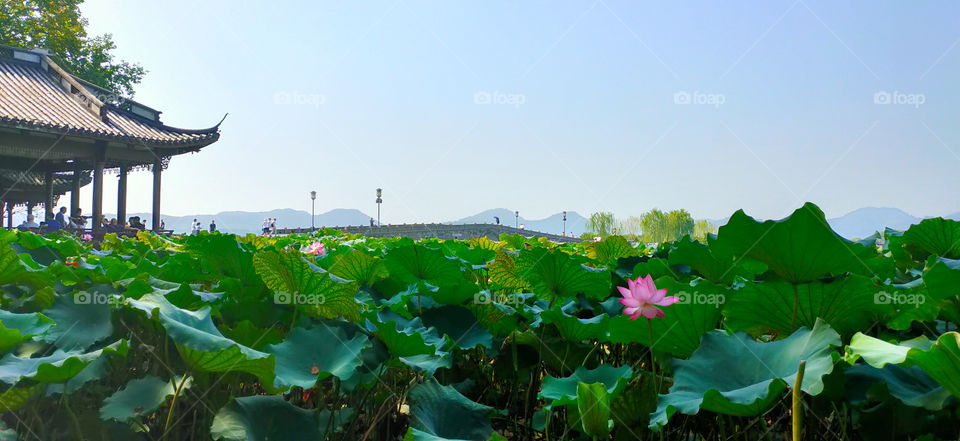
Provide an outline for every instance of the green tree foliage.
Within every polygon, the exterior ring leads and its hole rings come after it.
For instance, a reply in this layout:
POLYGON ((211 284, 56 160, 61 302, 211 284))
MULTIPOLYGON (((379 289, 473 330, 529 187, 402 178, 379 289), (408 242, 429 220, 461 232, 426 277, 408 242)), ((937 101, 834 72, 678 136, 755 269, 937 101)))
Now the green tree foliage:
POLYGON ((717 234, 718 230, 717 226, 705 220, 699 220, 694 223, 693 233, 691 237, 695 240, 703 242, 705 241, 708 234, 717 234))
POLYGON ((0 44, 25 48, 43 48, 49 50, 54 61, 67 71, 88 82, 115 92, 123 96, 134 96, 133 87, 141 81, 146 71, 139 65, 123 61, 116 61, 111 53, 116 47, 111 35, 89 36, 86 30, 88 23, 78 9, 83 0, 2 0, 0 4, 0 44))
POLYGON ((587 225, 587 230, 595 236, 605 237, 611 234, 616 224, 616 220, 612 212, 596 212, 591 215, 587 225))
POLYGON ((646 242, 654 242, 658 243, 668 241, 670 236, 668 230, 668 218, 667 214, 657 208, 645 213, 641 216, 642 230, 642 239, 646 242))

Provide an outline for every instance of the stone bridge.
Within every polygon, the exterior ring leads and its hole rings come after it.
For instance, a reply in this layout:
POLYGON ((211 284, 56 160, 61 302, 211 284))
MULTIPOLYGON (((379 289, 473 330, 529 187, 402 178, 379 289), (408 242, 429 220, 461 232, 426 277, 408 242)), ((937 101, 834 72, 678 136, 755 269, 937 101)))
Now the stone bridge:
MULTIPOLYGON (((364 226, 330 227, 347 233, 360 234, 369 237, 406 237, 417 240, 426 238, 451 239, 467 240, 479 237, 486 237, 494 241, 499 240, 500 234, 520 234, 527 237, 545 237, 552 241, 563 243, 582 242, 580 238, 570 237, 527 230, 522 230, 504 225, 484 224, 399 224, 395 225, 385 225, 377 227, 364 226)), ((277 234, 305 233, 310 232, 310 228, 298 228, 294 229, 278 229, 277 234)))

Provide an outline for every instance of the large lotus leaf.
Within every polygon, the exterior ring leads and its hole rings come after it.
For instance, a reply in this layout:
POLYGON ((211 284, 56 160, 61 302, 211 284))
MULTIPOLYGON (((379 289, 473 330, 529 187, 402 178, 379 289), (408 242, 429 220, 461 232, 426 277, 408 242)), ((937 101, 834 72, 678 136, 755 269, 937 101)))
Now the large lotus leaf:
POLYGON ((471 349, 478 346, 493 347, 492 335, 488 330, 478 323, 477 318, 471 311, 461 306, 448 305, 425 310, 420 314, 424 326, 436 328, 440 333, 449 337, 454 345, 462 349, 471 349))
POLYGON ((410 320, 406 320, 395 314, 387 314, 380 312, 376 324, 368 320, 367 329, 374 333, 388 348, 391 354, 398 357, 426 354, 435 354, 443 347, 445 342, 438 334, 436 329, 425 327, 419 317, 410 320))
POLYGON ((527 285, 520 276, 519 270, 517 267, 517 257, 515 253, 499 248, 494 261, 488 265, 489 274, 489 278, 492 283, 507 291, 518 291, 524 289, 527 285))
POLYGON ((855 334, 852 338, 848 350, 850 360, 861 356, 865 362, 874 367, 881 368, 888 363, 901 365, 905 367, 918 366, 924 370, 927 374, 955 396, 960 397, 960 333, 954 332, 948 332, 941 335, 935 343, 921 337, 898 344, 894 344, 860 333, 855 334))
POLYGON ((612 402, 626 387, 633 374, 632 369, 628 366, 615 367, 607 364, 603 364, 594 369, 589 369, 580 365, 569 377, 557 378, 550 376, 544 378, 538 397, 545 399, 551 408, 559 406, 576 405, 577 399, 577 389, 578 383, 602 383, 612 402))
POLYGON ((114 354, 125 356, 129 348, 126 340, 121 339, 105 347, 89 352, 55 350, 51 355, 31 358, 22 358, 13 354, 8 354, 0 360, 0 381, 12 385, 24 379, 45 383, 55 383, 64 382, 74 377, 95 360, 107 355, 114 354))
POLYGON ((190 387, 191 383, 188 378, 180 385, 181 377, 166 381, 154 376, 147 376, 142 378, 131 380, 120 390, 104 399, 104 403, 100 410, 100 418, 105 421, 113 419, 122 422, 150 415, 166 401, 168 397, 174 395, 178 386, 183 390, 190 387))
POLYGON ((579 294, 585 295, 588 299, 599 300, 607 297, 610 292, 610 274, 604 270, 597 270, 586 267, 580 263, 573 257, 563 251, 540 248, 521 250, 516 264, 519 277, 530 285, 534 293, 539 297, 549 301, 575 297, 579 294))
POLYGON ((719 229, 718 240, 714 245, 727 249, 736 255, 755 258, 763 262, 779 276, 793 283, 803 283, 827 276, 852 271, 871 271, 864 261, 874 253, 871 249, 849 241, 836 234, 829 226, 822 211, 813 203, 807 203, 783 220, 759 222, 740 210, 733 214, 728 223, 719 229))
POLYGON ((948 298, 960 295, 960 260, 938 258, 928 270, 924 272, 922 277, 924 283, 927 287, 932 303, 937 303, 948 298))
POLYGON ((378 280, 387 276, 387 271, 382 261, 359 250, 349 250, 348 252, 334 257, 335 261, 329 268, 330 273, 346 280, 354 281, 361 285, 372 285, 378 280))
POLYGON ((34 336, 42 334, 53 325, 54 321, 40 313, 27 313, 21 314, 0 310, 0 353, 4 353, 19 344, 30 339, 34 336))
POLYGON ((884 383, 890 394, 908 406, 921 407, 930 410, 941 410, 951 397, 950 393, 931 378, 918 366, 913 366, 906 368, 893 364, 888 364, 880 369, 864 364, 857 364, 845 369, 847 396, 854 402, 865 402, 868 389, 879 383, 884 383))
POLYGON ((140 300, 128 299, 128 305, 157 316, 167 333, 177 346, 186 361, 195 368, 206 372, 227 372, 234 371, 250 373, 258 377, 265 386, 273 383, 275 360, 273 355, 251 349, 223 336, 214 324, 210 316, 210 308, 206 307, 194 312, 173 306, 163 295, 152 293, 144 295, 140 300))
POLYGON ((557 306, 541 312, 540 316, 545 323, 551 323, 558 328, 560 335, 569 341, 578 342, 586 340, 592 340, 604 337, 607 333, 609 327, 610 319, 606 314, 602 314, 589 318, 580 318, 569 315, 557 306))
POLYGON ((807 360, 801 389, 811 395, 819 395, 823 389, 823 377, 834 369, 833 347, 841 345, 840 336, 824 322, 818 320, 813 329, 801 328, 785 339, 766 343, 757 342, 746 333, 735 333, 731 335, 719 330, 705 334, 701 344, 689 360, 674 360, 674 382, 668 394, 660 396, 656 413, 652 414, 649 427, 659 431, 676 411, 693 416, 703 409, 717 413, 738 416, 757 416, 773 405, 784 390, 795 383, 800 360, 807 360))
POLYGON ((869 279, 863 276, 852 275, 829 283, 817 282, 797 284, 776 280, 761 282, 747 282, 731 296, 723 311, 726 326, 735 331, 745 331, 755 336, 767 334, 782 336, 788 335, 800 327, 812 327, 818 319, 822 319, 838 332, 844 334, 869 327, 876 319, 893 310, 891 304, 877 300, 878 287, 869 279))
POLYGON ((586 245, 585 252, 586 256, 597 261, 604 265, 609 265, 614 263, 617 259, 636 256, 640 253, 622 236, 610 236, 599 242, 591 242, 586 245))
POLYGON ((291 304, 315 316, 329 318, 343 317, 353 321, 360 321, 361 305, 354 299, 358 289, 357 283, 336 278, 320 268, 306 261, 299 252, 286 252, 266 251, 257 253, 254 257, 254 266, 266 285, 276 292, 275 300, 291 304))
POLYGON ((441 286, 455 284, 463 278, 458 261, 444 256, 442 251, 411 243, 388 250, 383 260, 391 277, 408 284, 423 281, 435 286, 441 286))
POLYGON ((960 221, 938 218, 924 219, 918 224, 912 226, 903 233, 904 244, 914 246, 928 253, 943 257, 956 259, 960 258, 960 221))
MULTIPOLYGON (((716 329, 721 316, 721 309, 730 294, 726 289, 705 281, 692 286, 678 282, 668 277, 655 280, 656 287, 669 289, 667 295, 680 297, 681 301, 663 309, 665 317, 648 321, 652 327, 654 347, 655 351, 662 351, 680 358, 687 358, 697 349, 704 333, 716 329)), ((616 343, 637 343, 650 346, 650 332, 646 319, 629 320, 629 316, 620 314, 610 320, 608 336, 604 340, 616 343)))
POLYGON ((212 440, 239 441, 300 441, 323 440, 325 427, 321 428, 317 410, 305 410, 292 405, 276 394, 266 396, 254 396, 235 398, 221 409, 216 415, 210 428, 212 440))
POLYGON ((711 235, 709 241, 711 245, 704 244, 687 237, 674 241, 668 259, 670 265, 686 265, 690 267, 706 279, 714 283, 731 284, 738 275, 751 280, 754 274, 760 273, 766 270, 766 266, 753 259, 735 259, 729 250, 725 250, 722 246, 712 245, 717 240, 711 235))
POLYGON ((368 341, 367 337, 361 333, 355 333, 351 339, 343 329, 321 325, 310 329, 296 328, 290 332, 282 343, 268 346, 263 352, 274 354, 276 358, 276 375, 275 383, 278 388, 283 389, 292 386, 307 388, 313 387, 317 381, 333 375, 343 380, 349 379, 362 363, 360 353, 368 341))
POLYGON ((613 426, 613 422, 610 418, 611 411, 610 406, 610 398, 605 387, 602 383, 587 384, 580 381, 577 388, 577 407, 582 428, 585 434, 595 439, 604 439, 608 437, 609 433, 613 426))
POLYGON ((31 400, 40 396, 44 390, 45 384, 35 384, 28 386, 19 386, 10 388, 0 394, 0 413, 19 410, 27 406, 31 400))
POLYGON ((416 441, 439 441, 446 440, 487 441, 493 432, 490 422, 491 407, 474 402, 464 396, 452 386, 442 386, 435 381, 429 380, 411 389, 409 394, 411 423, 408 438, 412 432, 412 439, 416 441))
POLYGON ((114 306, 120 302, 119 297, 115 297, 116 292, 111 288, 101 286, 87 291, 81 291, 73 295, 58 296, 50 309, 44 313, 56 323, 47 331, 43 339, 64 350, 79 349, 85 349, 113 334, 114 329, 111 320, 111 314, 114 306))
POLYGON ((197 235, 184 238, 183 249, 198 259, 204 272, 211 276, 212 280, 219 280, 224 276, 237 278, 249 284, 256 283, 258 278, 252 262, 252 254, 248 251, 231 235, 197 235))
POLYGON ((51 276, 41 269, 35 269, 28 266, 20 259, 17 252, 13 249, 9 243, 0 243, 0 285, 12 283, 32 285, 38 288, 51 285, 54 282, 51 276))

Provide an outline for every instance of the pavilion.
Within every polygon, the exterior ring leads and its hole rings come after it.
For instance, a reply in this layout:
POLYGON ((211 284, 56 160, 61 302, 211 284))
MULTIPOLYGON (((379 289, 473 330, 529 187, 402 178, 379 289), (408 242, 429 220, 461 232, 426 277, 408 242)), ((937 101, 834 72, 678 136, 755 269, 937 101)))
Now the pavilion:
POLYGON ((70 191, 70 214, 80 208, 79 188, 93 182, 92 227, 94 235, 102 232, 100 222, 103 212, 103 180, 105 170, 116 171, 118 178, 117 220, 121 224, 126 218, 127 175, 132 170, 147 169, 153 172, 152 229, 157 232, 160 226, 161 174, 172 156, 197 151, 219 140, 219 125, 207 129, 193 130, 170 127, 160 121, 160 112, 129 99, 117 98, 115 93, 90 84, 66 72, 51 60, 47 51, 36 49, 31 50, 0 46, 0 228, 6 208, 7 226, 12 227, 13 207, 24 205, 31 211, 34 205, 42 204, 46 214, 52 215, 57 199, 70 191))

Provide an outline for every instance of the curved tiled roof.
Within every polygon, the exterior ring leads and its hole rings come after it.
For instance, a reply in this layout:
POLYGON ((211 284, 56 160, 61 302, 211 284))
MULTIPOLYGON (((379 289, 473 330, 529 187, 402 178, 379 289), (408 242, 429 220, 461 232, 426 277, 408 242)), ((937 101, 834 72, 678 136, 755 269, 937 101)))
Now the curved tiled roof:
MULTIPOLYGON (((32 63, 19 60, 0 58, 0 124, 22 128, 33 128, 97 138, 143 143, 153 146, 207 145, 217 140, 219 136, 218 127, 201 130, 187 130, 166 126, 158 121, 152 121, 111 104, 103 104, 99 116, 90 109, 89 90, 68 90, 62 77, 53 69, 48 70, 40 63, 32 63)), ((77 79, 71 77, 75 85, 77 79)))

